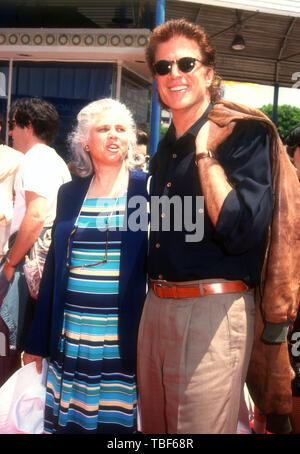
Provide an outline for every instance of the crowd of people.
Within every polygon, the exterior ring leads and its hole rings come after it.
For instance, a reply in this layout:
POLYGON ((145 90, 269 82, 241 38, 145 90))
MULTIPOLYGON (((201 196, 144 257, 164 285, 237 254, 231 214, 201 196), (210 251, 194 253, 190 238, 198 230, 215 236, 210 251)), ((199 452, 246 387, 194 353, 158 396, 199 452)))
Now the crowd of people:
POLYGON ((298 328, 300 237, 299 227, 300 125, 282 143, 274 124, 260 111, 221 99, 221 79, 215 71, 216 53, 203 27, 182 19, 168 21, 154 29, 148 42, 146 60, 155 81, 161 105, 172 113, 172 123, 148 166, 148 135, 138 129, 128 108, 116 99, 103 99, 89 103, 77 114, 77 124, 68 139, 73 158, 67 163, 51 148, 59 127, 59 117, 53 105, 40 98, 17 99, 9 111, 9 132, 12 148, 0 144, 1 235, 0 304, 0 340, 5 347, 0 346, 0 386, 22 365, 34 362, 40 374, 44 357, 48 365, 43 433, 73 434, 223 434, 236 433, 246 388, 254 406, 266 418, 268 431, 275 433, 300 433, 300 422, 296 416, 295 398, 300 397, 300 358, 292 347, 298 328), (160 200, 157 211, 152 201, 160 200))

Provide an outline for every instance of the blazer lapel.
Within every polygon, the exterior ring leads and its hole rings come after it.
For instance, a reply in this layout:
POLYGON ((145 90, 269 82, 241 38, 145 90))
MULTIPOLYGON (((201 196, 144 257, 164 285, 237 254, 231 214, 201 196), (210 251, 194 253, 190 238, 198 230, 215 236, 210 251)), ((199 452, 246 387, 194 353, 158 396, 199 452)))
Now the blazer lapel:
POLYGON ((61 279, 65 279, 66 272, 65 263, 65 258, 69 236, 73 228, 87 192, 92 177, 80 179, 68 183, 64 189, 64 192, 61 206, 57 214, 56 223, 59 223, 59 235, 55 236, 55 249, 57 260, 58 274, 61 279))
POLYGON ((119 292, 120 296, 120 304, 122 303, 123 297, 130 280, 131 274, 135 265, 140 250, 141 244, 145 239, 147 232, 141 230, 133 231, 128 227, 128 220, 130 216, 135 210, 137 208, 127 208, 131 197, 138 195, 144 196, 147 201, 148 195, 146 191, 146 185, 144 180, 133 171, 130 171, 130 176, 127 195, 127 206, 125 215, 127 223, 126 229, 122 233, 121 259, 120 260, 120 277, 121 275, 119 292))
POLYGON ((66 205, 64 208, 67 212, 66 223, 66 227, 68 226, 67 230, 71 231, 73 227, 81 208, 83 203, 91 181, 92 177, 84 178, 77 180, 74 185, 68 187, 65 194, 66 198, 66 205))

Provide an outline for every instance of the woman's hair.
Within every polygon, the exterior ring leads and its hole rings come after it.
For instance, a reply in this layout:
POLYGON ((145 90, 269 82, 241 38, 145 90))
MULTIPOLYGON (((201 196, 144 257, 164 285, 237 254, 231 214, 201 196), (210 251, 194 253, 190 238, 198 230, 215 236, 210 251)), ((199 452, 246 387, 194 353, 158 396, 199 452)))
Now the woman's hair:
POLYGON ((283 139, 283 144, 286 145, 287 149, 287 153, 292 157, 294 156, 295 151, 297 147, 300 147, 300 124, 295 127, 295 128, 291 130, 287 136, 283 139))
POLYGON ((89 153, 84 150, 83 143, 88 141, 90 129, 97 117, 106 111, 115 110, 117 118, 118 113, 123 113, 127 119, 128 133, 128 150, 125 160, 129 168, 133 168, 135 164, 133 158, 136 147, 136 127, 135 122, 131 113, 125 105, 114 99, 110 98, 105 98, 91 103, 84 107, 77 115, 77 125, 73 132, 71 132, 68 138, 72 154, 70 163, 69 164, 70 171, 74 174, 81 177, 86 177, 92 175, 94 172, 93 164, 89 153))
MULTIPOLYGON (((166 22, 156 27, 150 37, 146 50, 146 60, 153 77, 155 76, 154 64, 155 62, 155 56, 158 45, 169 40, 175 36, 182 36, 188 39, 193 40, 197 43, 202 54, 204 65, 215 70, 216 62, 216 53, 215 49, 211 44, 209 39, 204 29, 199 25, 190 22, 185 19, 174 19, 166 22)), ((222 80, 215 72, 213 81, 209 88, 210 95, 213 102, 215 102, 221 98, 221 84, 222 80)))

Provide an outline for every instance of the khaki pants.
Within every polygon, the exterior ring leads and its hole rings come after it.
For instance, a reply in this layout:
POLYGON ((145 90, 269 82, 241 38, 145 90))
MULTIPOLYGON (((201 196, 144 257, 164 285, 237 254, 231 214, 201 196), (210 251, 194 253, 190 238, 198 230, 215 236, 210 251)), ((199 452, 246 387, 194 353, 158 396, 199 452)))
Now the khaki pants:
POLYGON ((140 326, 138 345, 138 387, 142 432, 156 434, 162 433, 177 434, 219 434, 236 433, 239 411, 240 399, 243 389, 252 347, 254 330, 254 300, 251 292, 215 295, 210 295, 203 297, 179 299, 163 299, 156 296, 150 289, 146 299, 140 326))

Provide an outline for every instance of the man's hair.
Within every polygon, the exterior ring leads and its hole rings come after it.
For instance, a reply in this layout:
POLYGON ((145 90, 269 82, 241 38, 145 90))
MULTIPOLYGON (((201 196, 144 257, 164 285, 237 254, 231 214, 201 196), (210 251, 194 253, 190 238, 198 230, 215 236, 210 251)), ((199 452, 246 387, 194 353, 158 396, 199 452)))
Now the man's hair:
POLYGON ((289 134, 283 139, 283 143, 287 146, 287 153, 292 157, 293 157, 297 147, 300 147, 300 124, 299 124, 289 132, 289 134))
MULTIPOLYGON (((174 19, 166 22, 156 27, 150 37, 146 50, 146 60, 153 77, 155 76, 154 64, 155 62, 155 56, 158 45, 169 40, 175 36, 182 36, 188 39, 194 40, 198 45, 203 57, 203 64, 215 70, 216 62, 216 53, 215 49, 211 44, 209 39, 204 29, 199 25, 190 22, 185 19, 174 19)), ((221 98, 221 84, 222 80, 215 72, 213 81, 209 88, 211 99, 214 102, 221 98)))
POLYGON ((50 103, 38 97, 32 98, 22 98, 15 101, 10 110, 10 119, 15 119, 17 125, 22 128, 26 127, 30 124, 32 125, 35 136, 50 145, 53 143, 59 129, 59 116, 54 106, 50 103))
POLYGON ((137 145, 148 145, 149 139, 148 134, 144 131, 140 129, 137 132, 137 145))

